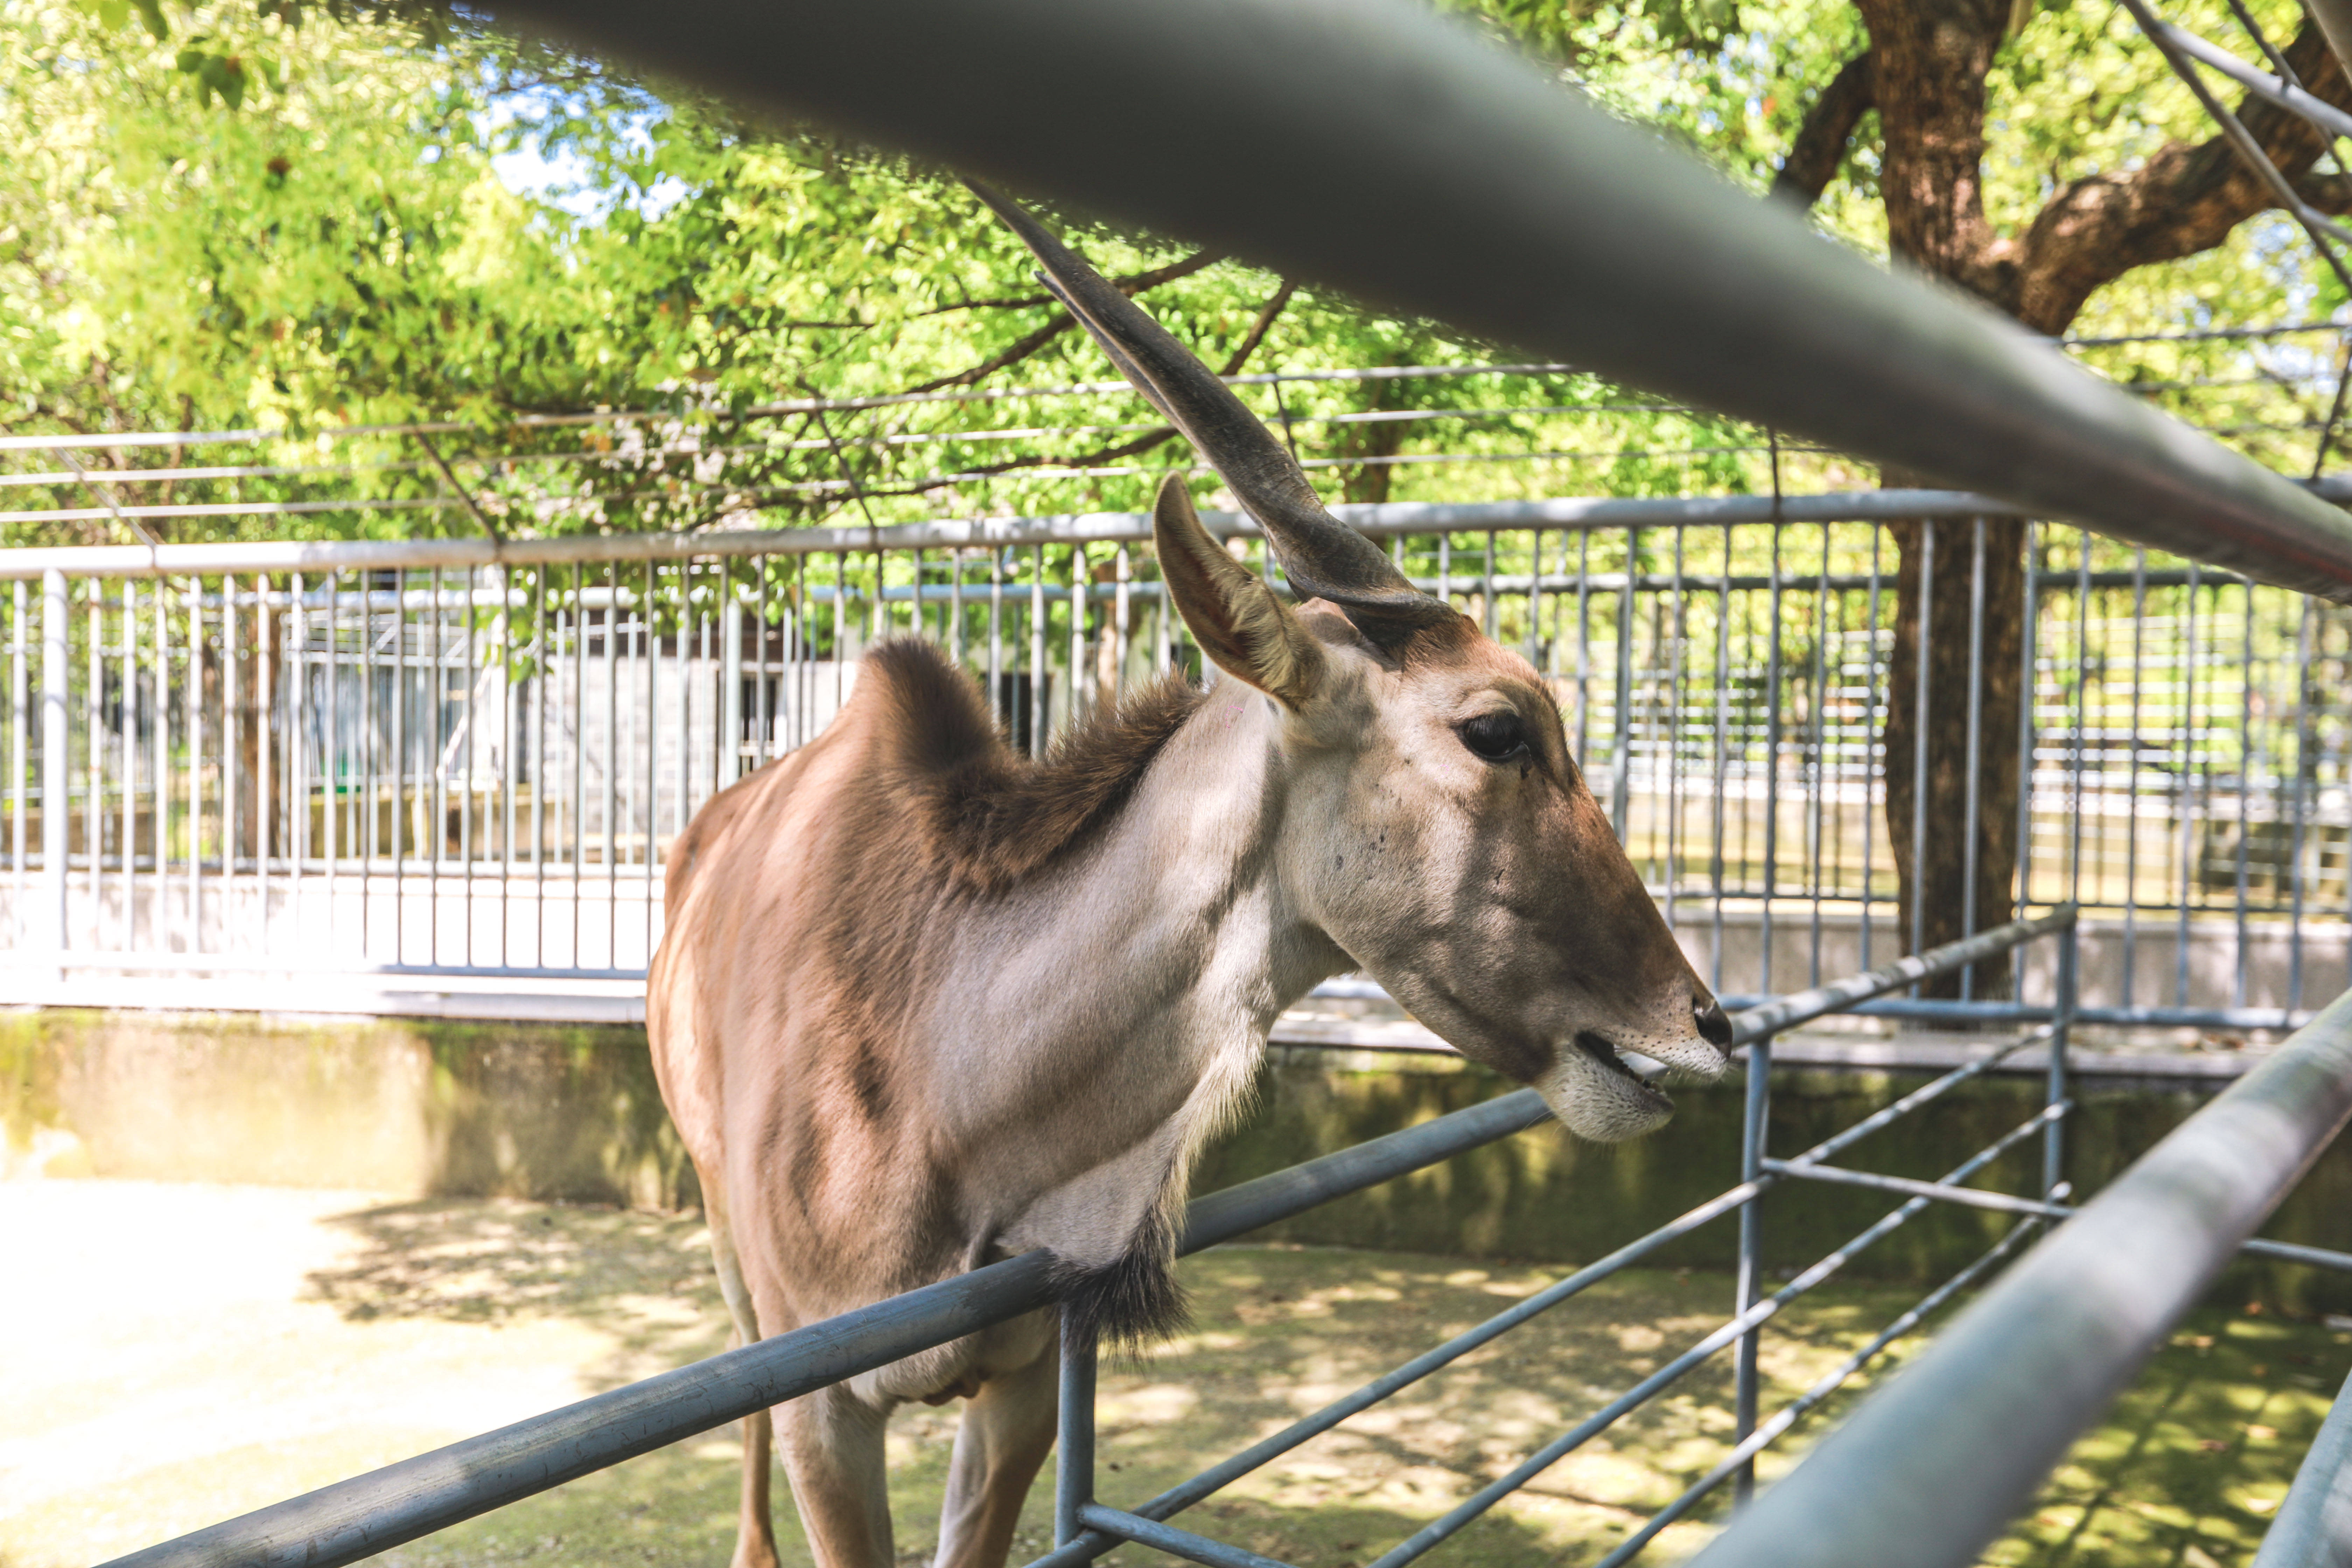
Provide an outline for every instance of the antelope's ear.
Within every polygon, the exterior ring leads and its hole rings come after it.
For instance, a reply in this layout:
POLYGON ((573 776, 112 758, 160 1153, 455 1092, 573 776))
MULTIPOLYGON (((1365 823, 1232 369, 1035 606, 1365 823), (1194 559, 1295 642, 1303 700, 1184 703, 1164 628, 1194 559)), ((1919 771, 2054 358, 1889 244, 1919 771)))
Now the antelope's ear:
POLYGON ((1304 704, 1322 680, 1323 650, 1300 624, 1295 612, 1281 602, 1260 578, 1237 563, 1199 521, 1181 476, 1171 474, 1159 490, 1154 519, 1155 546, 1168 592, 1202 649, 1222 669, 1293 709, 1304 704))

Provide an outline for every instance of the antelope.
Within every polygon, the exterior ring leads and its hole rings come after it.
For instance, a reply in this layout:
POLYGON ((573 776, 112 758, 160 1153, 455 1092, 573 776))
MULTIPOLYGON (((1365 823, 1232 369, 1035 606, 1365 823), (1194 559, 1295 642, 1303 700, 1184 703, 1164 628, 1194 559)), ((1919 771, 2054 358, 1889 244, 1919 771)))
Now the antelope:
POLYGON ((1212 373, 1137 306, 1014 206, 980 193, 1037 256, 1049 286, 1123 374, 1205 458, 1263 528, 1297 603, 1286 604, 1206 531, 1178 473, 1158 489, 1152 535, 1166 590, 1219 678, 1204 689, 1171 678, 1063 738, 1042 762, 1014 755, 975 683, 924 642, 883 641, 866 652, 854 696, 819 739, 710 799, 668 853, 666 934, 650 969, 646 1019, 661 1089, 702 1183, 717 1274, 738 1337, 748 1343, 1029 1249, 1050 1249, 1066 1303, 907 1359, 746 1420, 736 1568, 775 1563, 767 1485, 772 1442, 823 1568, 892 1568, 883 1432, 897 1405, 964 1398, 936 1554, 939 1568, 999 1568, 1055 1430, 1059 1331, 1146 1344, 1183 1321, 1172 1249, 1192 1162, 1244 1097, 1276 1016, 1328 976, 1361 969, 1465 1057, 1538 1089, 1574 1133, 1615 1142, 1662 1125, 1673 1102, 1621 1059, 1634 1052, 1708 1080, 1725 1069, 1729 1022, 1686 962, 1570 757, 1558 709, 1532 668, 1408 581, 1371 542, 1326 511, 1291 456, 1212 373))

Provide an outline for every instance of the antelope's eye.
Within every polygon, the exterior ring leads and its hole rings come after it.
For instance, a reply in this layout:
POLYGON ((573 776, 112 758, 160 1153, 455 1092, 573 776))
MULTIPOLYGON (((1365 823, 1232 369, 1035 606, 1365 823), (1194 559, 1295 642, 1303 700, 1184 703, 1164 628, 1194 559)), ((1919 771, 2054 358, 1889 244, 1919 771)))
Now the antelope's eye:
POLYGON ((1467 749, 1485 761, 1501 763, 1526 753, 1529 749, 1523 720, 1516 710, 1507 709, 1478 715, 1457 725, 1457 733, 1467 749))

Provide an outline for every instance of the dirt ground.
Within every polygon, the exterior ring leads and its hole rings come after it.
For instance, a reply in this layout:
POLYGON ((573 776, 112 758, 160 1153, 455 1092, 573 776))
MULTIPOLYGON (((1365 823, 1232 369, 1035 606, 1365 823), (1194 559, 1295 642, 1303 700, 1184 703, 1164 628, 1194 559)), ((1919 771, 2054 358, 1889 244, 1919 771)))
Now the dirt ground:
MULTIPOLYGON (((0 1184, 0 1233, 10 1247, 0 1332, 0 1568, 59 1568, 100 1560, 721 1349, 725 1324, 695 1219, 501 1201, 386 1203, 353 1193, 55 1180, 0 1184)), ((1636 1272, 1613 1279, 1250 1478, 1185 1517, 1184 1523, 1307 1568, 1363 1563, 1722 1321, 1731 1289, 1720 1275, 1636 1272)), ((1198 1327, 1141 1363, 1104 1372, 1101 1448, 1105 1500, 1134 1503, 1541 1287, 1547 1273, 1412 1255, 1233 1247, 1186 1262, 1198 1327)), ((1991 1563, 2209 1568, 2244 1562, 2352 1360, 2352 1331, 2212 1310, 2193 1317, 2107 1424, 2086 1438, 2033 1512, 1987 1555, 1991 1563)), ((671 1447, 384 1554, 388 1564, 723 1564, 731 1541, 738 1447, 731 1429, 671 1447)), ((1729 1429, 1727 1359, 1720 1359, 1474 1525, 1436 1558, 1500 1568, 1591 1562, 1724 1453, 1729 1429)), ((1788 1398, 1909 1303, 1909 1290, 1831 1285, 1775 1322, 1766 1340, 1767 1405, 1788 1398)), ((893 1499, 902 1562, 928 1558, 956 1410, 915 1406, 892 1423, 893 1499)), ((1649 1560, 1685 1557, 1713 1529, 1714 1509, 1664 1535, 1649 1560)), ((1049 1544, 1045 1486, 1034 1493, 1019 1545, 1034 1554, 1049 1544)), ((778 1518, 787 1563, 808 1562, 785 1502, 778 1518)), ((1109 1562, 1165 1561, 1130 1546, 1109 1562)), ((1768 1479, 1794 1458, 1768 1457, 1768 1479)))

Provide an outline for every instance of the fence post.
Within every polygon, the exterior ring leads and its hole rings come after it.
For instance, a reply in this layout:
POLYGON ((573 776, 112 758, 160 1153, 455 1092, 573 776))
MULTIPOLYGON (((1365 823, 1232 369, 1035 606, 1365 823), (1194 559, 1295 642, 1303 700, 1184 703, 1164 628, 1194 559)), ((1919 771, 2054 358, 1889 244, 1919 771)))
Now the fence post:
MULTIPOLYGON (((2072 1022, 2076 1009, 2079 983, 2079 913, 2070 910, 2068 921, 2060 935, 2046 1088, 2046 1103, 2053 1107, 2063 1102, 2068 1094, 2067 1053, 2072 1022)), ((2064 1128, 2063 1117, 2053 1117, 2046 1126, 2044 1136, 2042 1192, 2045 1201, 2053 1201, 2063 1184, 2064 1128)))
POLYGON ((41 689, 42 731, 42 842, 43 873, 41 905, 44 947, 58 956, 58 979, 64 979, 62 960, 68 944, 67 912, 68 904, 68 601, 66 577, 54 567, 43 573, 41 689))
POLYGON ((720 576, 723 608, 721 616, 720 730, 717 744, 717 788, 724 790, 740 778, 743 734, 742 668, 743 607, 737 591, 722 563, 720 576))
POLYGON ((1074 1332, 1073 1313, 1066 1307, 1060 1313, 1058 1422, 1055 1508, 1055 1543, 1057 1548, 1069 1544, 1086 1529, 1079 1513, 1093 1499, 1097 1348, 1093 1337, 1074 1332))
MULTIPOLYGON (((1749 1044, 1747 1066, 1740 1181, 1750 1184, 1760 1178, 1767 1152, 1771 1037, 1765 1034, 1749 1044)), ((1760 1194, 1741 1205, 1735 1314, 1743 1314, 1759 1300, 1761 1271, 1760 1194)), ((1761 1324, 1741 1334, 1736 1352, 1735 1444, 1744 1441, 1755 1431, 1759 1404, 1759 1356, 1761 1324)), ((1734 1479, 1735 1507, 1746 1505, 1754 1492, 1754 1465, 1752 1458, 1741 1465, 1734 1479)))

